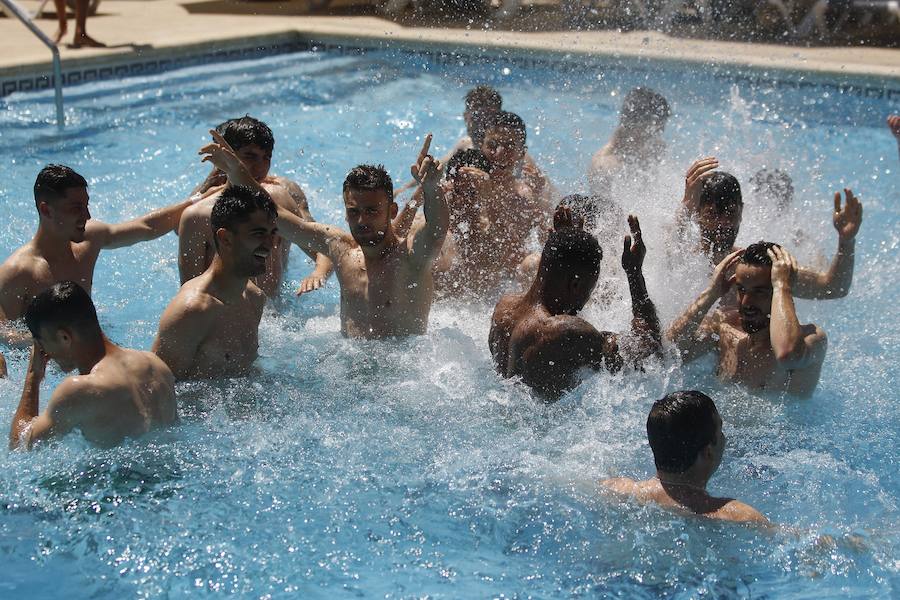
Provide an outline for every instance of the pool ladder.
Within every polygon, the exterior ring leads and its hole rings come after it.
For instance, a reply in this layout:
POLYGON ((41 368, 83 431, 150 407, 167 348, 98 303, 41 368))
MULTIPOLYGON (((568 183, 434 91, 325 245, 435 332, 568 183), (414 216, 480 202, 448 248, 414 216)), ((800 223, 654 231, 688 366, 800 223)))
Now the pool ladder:
POLYGON ((29 29, 51 50, 53 61, 53 81, 55 92, 55 99, 57 127, 61 129, 65 126, 65 117, 63 107, 61 64, 58 47, 50 40, 48 36, 37 27, 27 12, 13 0, 0 0, 0 3, 9 10, 3 11, 9 13, 15 16, 29 29))

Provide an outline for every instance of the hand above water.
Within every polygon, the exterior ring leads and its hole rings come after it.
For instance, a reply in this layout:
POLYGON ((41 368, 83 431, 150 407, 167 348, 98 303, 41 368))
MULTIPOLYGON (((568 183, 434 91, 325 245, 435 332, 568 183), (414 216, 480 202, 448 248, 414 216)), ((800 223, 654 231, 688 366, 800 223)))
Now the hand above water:
POLYGON ((441 170, 442 166, 440 162, 428 153, 432 139, 432 134, 428 133, 426 136, 421 150, 418 156, 416 163, 411 166, 411 173, 413 177, 422 187, 425 194, 437 194, 441 176, 441 170))
POLYGON ((700 191, 702 187, 702 181, 707 174, 719 167, 719 162, 717 158, 713 157, 707 157, 696 160, 689 168, 685 176, 685 190, 682 202, 683 209, 691 216, 695 215, 699 209, 700 195, 700 191))
POLYGON ((732 269, 737 263, 743 252, 743 248, 732 252, 723 259, 715 268, 709 286, 709 291, 719 298, 727 294, 733 284, 735 279, 732 269))
POLYGON ((44 350, 37 341, 33 341, 30 359, 28 367, 28 372, 32 374, 39 382, 43 380, 45 373, 48 357, 44 350))
POLYGON ((583 230, 584 224, 584 219, 580 216, 573 214, 571 208, 567 206, 559 205, 554 213, 553 222, 553 230, 558 231, 565 229, 572 229, 583 230))
POLYGON ((798 265, 796 259, 786 250, 776 245, 769 249, 767 252, 772 261, 771 280, 774 288, 780 286, 790 288, 795 280, 798 269, 798 265))
POLYGON ((842 208, 841 203, 841 195, 839 192, 834 194, 834 204, 833 223, 841 241, 848 241, 854 239, 860 227, 862 220, 863 208, 858 198, 855 197, 850 189, 844 188, 846 202, 842 208))
POLYGON ((622 257, 622 266, 628 276, 639 275, 641 272, 642 266, 646 253, 646 247, 643 241, 639 221, 637 217, 629 214, 628 219, 631 235, 624 236, 624 247, 622 257))
POLYGON ((208 130, 214 141, 202 147, 199 152, 202 156, 201 162, 210 162, 217 168, 227 175, 229 183, 233 185, 254 185, 255 183, 245 166, 228 143, 221 134, 214 130, 208 130))
POLYGON ((327 278, 316 275, 310 275, 302 280, 299 287, 295 293, 298 297, 304 294, 320 289, 325 285, 327 278))

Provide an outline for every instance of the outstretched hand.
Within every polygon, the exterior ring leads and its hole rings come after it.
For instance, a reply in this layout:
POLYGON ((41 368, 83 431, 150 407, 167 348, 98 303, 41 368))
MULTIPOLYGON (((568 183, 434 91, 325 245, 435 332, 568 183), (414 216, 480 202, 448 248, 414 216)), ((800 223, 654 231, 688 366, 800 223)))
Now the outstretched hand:
POLYGON ((34 341, 32 345, 31 355, 28 368, 31 373, 36 377, 38 381, 42 381, 44 377, 47 363, 48 357, 38 342, 34 341))
POLYGON ((684 196, 682 201, 684 209, 691 215, 695 215, 699 208, 700 194, 703 179, 707 174, 719 167, 718 159, 714 157, 706 157, 697 160, 691 164, 686 173, 685 178, 685 189, 684 196))
POLYGON ((636 216, 628 215, 628 223, 632 234, 624 236, 624 247, 622 257, 622 266, 628 276, 641 274, 643 261, 646 254, 646 248, 643 241, 639 221, 636 216))
POLYGON ((863 207, 859 200, 855 197, 850 189, 844 188, 846 202, 842 208, 841 203, 841 196, 839 192, 834 194, 834 203, 833 224, 838 233, 840 239, 848 241, 853 239, 856 235, 860 227, 862 221, 863 207))
POLYGON ((304 294, 317 290, 323 287, 326 282, 326 278, 315 275, 310 275, 302 280, 298 289, 296 290, 295 295, 299 297, 304 294))
POLYGON ((202 147, 199 152, 202 156, 201 162, 210 162, 218 169, 227 175, 228 179, 231 180, 236 176, 246 172, 246 168, 236 154, 227 141, 216 130, 208 130, 214 141, 202 147))
POLYGON ((571 208, 564 205, 559 205, 554 213, 553 222, 553 230, 558 231, 565 229, 572 229, 583 230, 584 224, 584 219, 577 215, 573 214, 571 208))
POLYGON ((428 153, 432 139, 432 134, 429 133, 426 137, 422 148, 415 164, 411 166, 411 173, 416 182, 421 185, 426 193, 437 193, 441 175, 441 163, 428 153))
POLYGON ((772 261, 771 281, 774 287, 778 285, 791 286, 796 277, 798 266, 796 259, 789 253, 785 249, 778 246, 774 246, 766 252, 772 261))
POLYGON ((743 253, 743 248, 732 252, 723 259, 715 268, 710 283, 710 290, 719 297, 723 296, 729 291, 735 280, 734 276, 731 270, 736 264, 743 253))
POLYGON ((900 115, 890 115, 887 119, 888 126, 893 134, 897 139, 900 144, 900 115))

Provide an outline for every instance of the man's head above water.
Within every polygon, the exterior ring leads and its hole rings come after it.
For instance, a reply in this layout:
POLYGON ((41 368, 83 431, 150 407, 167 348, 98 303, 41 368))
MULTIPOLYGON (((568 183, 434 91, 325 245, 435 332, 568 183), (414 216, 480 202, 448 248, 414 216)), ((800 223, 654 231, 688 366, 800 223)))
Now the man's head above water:
POLYGON ((277 208, 267 192, 243 186, 231 186, 226 188, 216 201, 211 212, 211 224, 216 250, 224 262, 233 266, 235 277, 251 277, 265 272, 267 259, 275 244, 277 208))
POLYGON ((30 303, 24 315, 25 322, 33 337, 50 360, 54 360, 65 373, 77 368, 79 360, 84 358, 86 354, 93 355, 95 350, 103 345, 103 337, 93 302, 87 292, 75 282, 65 281, 56 284, 36 296, 30 303))
POLYGON ((382 165, 358 165, 348 173, 343 184, 343 196, 347 223, 353 238, 362 248, 379 246, 392 231, 391 223, 399 211, 393 199, 393 184, 390 176, 382 165))
POLYGON ((541 301, 552 315, 564 314, 574 315, 584 307, 597 283, 603 252, 596 238, 592 235, 576 227, 569 227, 552 231, 543 249, 539 263, 537 279, 541 301))
POLYGON ((34 186, 34 199, 42 226, 52 231, 57 235, 69 241, 76 242, 83 241, 87 221, 91 218, 88 207, 89 199, 86 179, 68 166, 56 164, 49 164, 40 171, 36 178, 34 186))
POLYGON ((725 445, 725 439, 722 430, 722 420, 712 399, 698 391, 680 391, 669 394, 654 403, 646 422, 647 435, 658 473, 676 475, 690 474, 704 485, 720 464, 725 445))
POLYGON ((731 174, 720 171, 715 171, 704 177, 701 184, 697 219, 701 232, 701 238, 708 251, 716 253, 726 253, 732 250, 737 238, 742 218, 743 204, 740 185, 737 179, 731 174))
POLYGON ((620 112, 620 127, 640 137, 652 137, 662 134, 671 112, 668 102, 661 94, 649 88, 637 87, 628 92, 624 99, 620 112))
POLYGON ((480 148, 490 162, 493 172, 510 172, 523 158, 527 152, 526 139, 526 126, 520 116, 510 112, 502 111, 495 114, 487 126, 482 144, 480 148))
POLYGON ((738 300, 742 329, 746 332, 751 334, 768 329, 770 322, 773 295, 772 274, 772 260, 768 251, 777 245, 773 243, 761 241, 749 246, 742 252, 735 269, 733 280, 738 300))
POLYGON ((493 87, 481 85, 469 90, 465 97, 465 108, 463 116, 466 124, 467 132, 475 147, 479 147, 483 139, 485 128, 493 116, 502 110, 502 97, 493 87))
POLYGON ((274 137, 271 129, 263 122, 247 115, 243 117, 228 120, 216 127, 216 131, 223 136, 250 172, 254 179, 261 181, 267 177, 270 168, 274 144, 274 137))

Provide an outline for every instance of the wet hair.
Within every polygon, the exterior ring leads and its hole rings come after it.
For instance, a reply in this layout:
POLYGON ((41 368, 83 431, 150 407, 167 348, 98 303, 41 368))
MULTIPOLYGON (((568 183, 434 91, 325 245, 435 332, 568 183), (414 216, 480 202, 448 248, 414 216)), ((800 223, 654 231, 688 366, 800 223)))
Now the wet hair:
POLYGON ((539 263, 539 272, 546 281, 551 273, 574 272, 581 274, 595 274, 599 273, 603 253, 598 241, 594 236, 582 230, 574 229, 565 229, 560 231, 555 230, 551 232, 544 246, 539 263))
POLYGON ((620 122, 625 125, 660 124, 665 122, 672 113, 666 98, 654 90, 644 87, 636 87, 628 92, 624 99, 620 112, 620 122))
POLYGON ((656 467, 659 471, 670 473, 682 473, 688 470, 696 461, 700 451, 715 441, 716 433, 715 415, 719 412, 711 398, 699 391, 679 391, 667 395, 653 404, 646 423, 649 444, 652 450, 656 467))
POLYGON ((473 167, 486 172, 490 172, 490 163, 485 155, 479 150, 474 147, 469 149, 461 149, 454 153, 447 163, 445 170, 445 175, 447 179, 454 179, 460 167, 473 167))
POLYGON ((774 202, 781 209, 786 208, 792 204, 794 195, 794 191, 792 179, 788 173, 777 168, 773 169, 762 168, 750 180, 754 193, 774 202))
POLYGON ((513 131, 519 142, 524 146, 526 142, 526 127, 521 117, 514 113, 505 111, 500 111, 493 116, 485 128, 484 133, 486 134, 489 130, 497 128, 504 128, 513 131))
POLYGON ((271 129, 265 123, 247 115, 226 121, 216 127, 216 131, 221 135, 235 151, 252 144, 256 145, 267 152, 272 152, 274 145, 274 137, 271 129))
POLYGON ((465 106, 467 110, 484 111, 500 111, 502 108, 502 97, 494 88, 484 85, 479 85, 469 90, 465 96, 465 106))
POLYGON ((561 199, 556 208, 568 207, 574 215, 583 218, 585 229, 590 231, 596 228, 601 212, 600 208, 604 201, 599 196, 588 196, 580 194, 570 194, 561 199))
POLYGON ((24 315, 25 322, 34 339, 39 339, 42 327, 54 330, 64 327, 76 330, 89 337, 100 337, 101 332, 95 307, 88 293, 79 285, 72 281, 63 281, 56 284, 40 293, 29 303, 24 315))
POLYGON ((34 192, 35 206, 39 207, 40 203, 56 200, 64 196, 67 189, 76 188, 86 188, 88 185, 85 178, 69 167, 61 164, 48 164, 38 173, 34 185, 34 192))
POLYGON ((715 171, 702 179, 699 200, 700 206, 713 205, 718 214, 723 214, 743 207, 743 203, 740 185, 737 179, 729 173, 721 171, 715 171))
POLYGON ((233 232, 237 224, 248 221, 253 213, 259 210, 265 211, 269 217, 273 219, 277 218, 277 207, 267 192, 245 186, 229 186, 222 193, 215 202, 211 214, 211 223, 214 243, 218 248, 218 239, 214 233, 222 228, 233 232))
POLYGON ((385 169, 383 165, 374 165, 365 164, 357 166, 350 170, 345 179, 343 185, 343 192, 345 193, 349 190, 356 190, 371 191, 380 190, 385 193, 390 202, 393 200, 393 184, 390 176, 385 169))
POLYGON ((739 262, 742 264, 771 267, 772 261, 768 254, 768 250, 778 245, 771 242, 759 241, 747 247, 742 253, 739 262))

